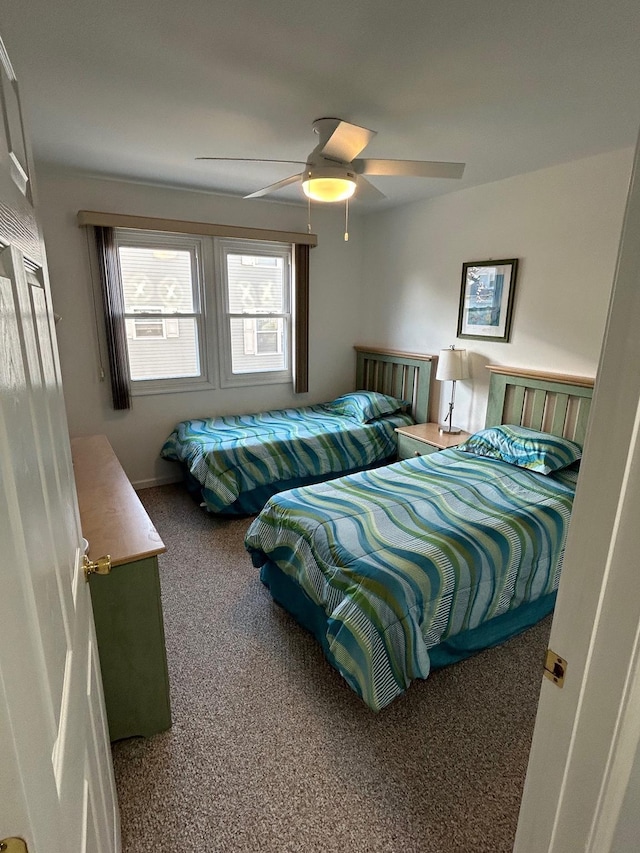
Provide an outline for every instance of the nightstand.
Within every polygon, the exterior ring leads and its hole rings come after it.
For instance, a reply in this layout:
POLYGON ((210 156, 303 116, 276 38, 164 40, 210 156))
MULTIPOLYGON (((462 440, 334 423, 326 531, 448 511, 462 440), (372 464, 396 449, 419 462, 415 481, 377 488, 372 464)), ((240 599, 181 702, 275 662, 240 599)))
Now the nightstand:
POLYGON ((465 441, 471 435, 465 431, 455 434, 440 433, 438 423, 427 423, 395 428, 398 435, 398 459, 404 459, 429 454, 445 449, 455 447, 465 441))

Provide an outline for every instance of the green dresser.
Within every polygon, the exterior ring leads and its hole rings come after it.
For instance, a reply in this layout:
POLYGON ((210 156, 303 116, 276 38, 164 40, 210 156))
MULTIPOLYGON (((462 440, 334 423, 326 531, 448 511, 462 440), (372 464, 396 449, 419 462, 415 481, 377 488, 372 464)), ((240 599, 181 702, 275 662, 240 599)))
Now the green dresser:
POLYGON ((165 547, 134 490, 129 482, 105 436, 73 438, 71 444, 83 535, 89 542, 88 558, 95 560, 107 554, 111 556, 112 571, 107 575, 90 575, 90 587, 110 737, 112 741, 134 736, 148 736, 171 728, 171 714, 158 559, 165 547))

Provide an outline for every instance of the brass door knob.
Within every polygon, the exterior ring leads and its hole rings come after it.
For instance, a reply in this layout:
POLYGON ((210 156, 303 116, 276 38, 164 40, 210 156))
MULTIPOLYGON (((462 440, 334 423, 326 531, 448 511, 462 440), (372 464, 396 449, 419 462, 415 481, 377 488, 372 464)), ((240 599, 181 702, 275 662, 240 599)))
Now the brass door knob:
POLYGON ((110 555, 106 555, 97 559, 95 562, 90 560, 85 553, 83 557, 83 568, 85 576, 85 580, 88 581, 91 574, 105 575, 111 573, 111 559, 110 555))

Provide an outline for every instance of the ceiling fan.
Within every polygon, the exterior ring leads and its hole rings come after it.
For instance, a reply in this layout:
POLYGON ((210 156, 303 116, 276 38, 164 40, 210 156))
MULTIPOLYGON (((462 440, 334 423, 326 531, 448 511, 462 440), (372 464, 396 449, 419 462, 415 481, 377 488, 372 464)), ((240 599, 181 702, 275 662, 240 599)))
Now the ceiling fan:
POLYGON ((364 176, 400 176, 430 178, 461 178, 466 164, 447 162, 381 159, 362 159, 357 157, 375 136, 376 132, 336 118, 321 118, 313 121, 313 130, 321 139, 305 161, 274 160, 255 158, 201 157, 197 160, 215 160, 290 163, 304 165, 302 171, 249 194, 244 198, 255 198, 267 195, 296 182, 301 182, 303 191, 308 198, 322 202, 336 202, 351 198, 357 190, 359 196, 374 198, 385 198, 384 194, 371 184, 364 176))

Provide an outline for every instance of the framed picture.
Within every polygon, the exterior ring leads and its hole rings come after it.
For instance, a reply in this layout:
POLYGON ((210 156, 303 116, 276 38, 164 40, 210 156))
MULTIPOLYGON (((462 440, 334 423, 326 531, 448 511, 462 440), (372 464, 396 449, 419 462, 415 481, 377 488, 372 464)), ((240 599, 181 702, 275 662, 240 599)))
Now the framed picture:
POLYGON ((507 343, 510 338, 513 303, 518 263, 517 259, 468 262, 463 264, 459 313, 457 334, 459 338, 488 339, 507 343))

